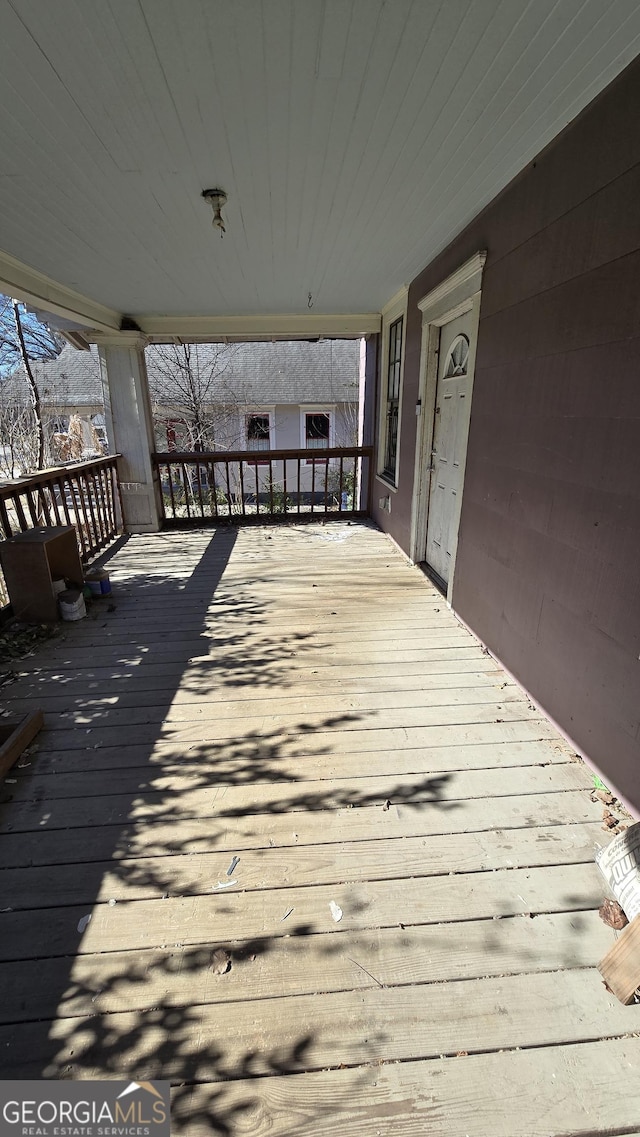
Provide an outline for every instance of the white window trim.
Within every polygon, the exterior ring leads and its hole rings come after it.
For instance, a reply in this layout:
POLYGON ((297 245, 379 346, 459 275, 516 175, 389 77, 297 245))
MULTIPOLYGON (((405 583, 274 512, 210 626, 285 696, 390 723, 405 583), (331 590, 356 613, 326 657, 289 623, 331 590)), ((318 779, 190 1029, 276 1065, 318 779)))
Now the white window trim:
MULTIPOLYGON (((472 313, 472 320, 468 366, 469 384, 469 398, 466 403, 467 417, 462 429, 468 437, 472 401, 483 270, 487 255, 485 251, 479 251, 458 269, 417 303, 422 315, 422 329, 418 402, 416 409, 419 419, 416 441, 410 548, 410 558, 413 563, 422 561, 426 546, 429 498, 431 478, 426 459, 433 435, 439 359, 440 327, 468 311, 472 313)), ((453 550, 447 594, 447 605, 452 608, 459 527, 463 493, 458 497, 456 517, 456 542, 453 550)), ((464 486, 466 446, 461 477, 464 486)))
POLYGON ((402 422, 402 412, 407 324, 408 287, 404 287, 382 308, 382 320, 380 362, 380 393, 378 409, 378 419, 379 425, 377 446, 376 479, 387 489, 397 494, 402 422), (384 472, 386 441, 387 396, 388 374, 389 328, 399 317, 403 317, 401 348, 401 357, 396 454, 396 467, 393 482, 384 472))
MULTIPOLYGON (((306 435, 306 415, 311 414, 327 414, 329 417, 329 440, 328 447, 332 449, 335 445, 336 411, 336 404, 300 405, 300 449, 308 449, 306 435)), ((320 448, 316 456, 321 457, 322 453, 320 448)), ((310 453, 316 452, 311 447, 310 453)))

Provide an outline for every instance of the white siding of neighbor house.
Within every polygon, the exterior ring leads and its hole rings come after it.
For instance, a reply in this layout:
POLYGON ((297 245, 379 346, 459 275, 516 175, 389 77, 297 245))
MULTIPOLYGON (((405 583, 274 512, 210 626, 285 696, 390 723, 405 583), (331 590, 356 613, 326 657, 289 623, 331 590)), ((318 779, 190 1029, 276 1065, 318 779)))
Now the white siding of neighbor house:
MULTIPOLYGON (((296 450, 305 448, 304 439, 304 416, 306 412, 328 411, 331 417, 330 426, 330 446, 357 445, 357 403, 341 403, 336 405, 327 403, 308 405, 277 405, 273 408, 256 406, 246 413, 271 413, 271 436, 273 449, 291 449, 296 450)), ((300 489, 310 493, 313 483, 313 467, 303 459, 300 468, 300 489)), ((287 464, 287 486, 289 490, 297 486, 297 462, 289 460, 287 464)), ((272 465, 274 482, 284 486, 283 461, 274 461, 272 465)), ((316 466, 315 490, 324 490, 324 467, 316 466)), ((258 467, 258 483, 262 488, 268 483, 269 467, 258 467)), ((330 459, 328 468, 337 472, 339 467, 339 459, 330 459)), ((313 454, 320 459, 322 452, 316 450, 313 454)), ((245 448, 246 436, 240 449, 245 448)), ((250 484, 256 485, 253 479, 250 484)))

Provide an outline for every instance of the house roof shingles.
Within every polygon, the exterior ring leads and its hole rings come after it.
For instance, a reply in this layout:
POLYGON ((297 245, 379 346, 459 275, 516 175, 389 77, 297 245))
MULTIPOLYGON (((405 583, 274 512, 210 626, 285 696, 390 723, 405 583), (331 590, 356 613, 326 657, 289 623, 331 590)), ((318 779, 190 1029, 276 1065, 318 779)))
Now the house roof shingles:
MULTIPOLYGON (((317 343, 302 341, 224 345, 194 345, 201 369, 210 368, 216 357, 220 356, 220 372, 207 388, 207 402, 226 403, 233 401, 249 405, 310 404, 353 402, 358 400, 359 342, 351 340, 324 340, 317 343)), ((89 352, 79 352, 69 344, 55 360, 32 363, 44 405, 72 407, 103 404, 99 364, 96 347, 89 352)), ((151 390, 159 402, 171 403, 171 383, 163 378, 156 364, 157 354, 164 349, 151 346, 147 351, 147 365, 151 390)), ((5 396, 11 394, 25 402, 28 396, 23 376, 17 375, 5 380, 2 385, 5 396)))

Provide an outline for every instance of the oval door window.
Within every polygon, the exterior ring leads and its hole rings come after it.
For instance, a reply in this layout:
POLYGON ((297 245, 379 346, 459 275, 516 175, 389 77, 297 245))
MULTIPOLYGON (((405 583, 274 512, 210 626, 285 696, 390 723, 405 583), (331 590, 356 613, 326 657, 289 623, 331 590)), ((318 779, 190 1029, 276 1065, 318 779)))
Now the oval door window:
POLYGON ((450 347, 444 371, 444 378, 449 378, 467 374, 467 370, 469 354, 469 341, 466 335, 460 333, 455 339, 450 347))

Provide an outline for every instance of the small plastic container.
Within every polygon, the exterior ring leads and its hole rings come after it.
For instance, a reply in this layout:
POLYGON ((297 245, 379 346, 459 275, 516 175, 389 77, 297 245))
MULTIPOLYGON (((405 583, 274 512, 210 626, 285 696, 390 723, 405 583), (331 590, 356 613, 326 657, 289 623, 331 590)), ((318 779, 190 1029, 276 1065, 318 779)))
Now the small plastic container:
POLYGON ((76 621, 86 617, 86 608, 84 598, 81 592, 77 589, 68 589, 58 594, 58 599, 61 618, 65 621, 76 621))
POLYGON ((93 595, 97 597, 111 595, 111 588, 109 572, 103 569, 97 568, 87 572, 85 576, 85 582, 90 588, 93 595))

